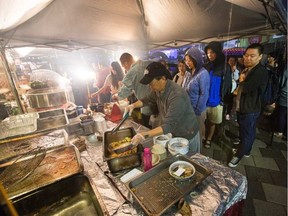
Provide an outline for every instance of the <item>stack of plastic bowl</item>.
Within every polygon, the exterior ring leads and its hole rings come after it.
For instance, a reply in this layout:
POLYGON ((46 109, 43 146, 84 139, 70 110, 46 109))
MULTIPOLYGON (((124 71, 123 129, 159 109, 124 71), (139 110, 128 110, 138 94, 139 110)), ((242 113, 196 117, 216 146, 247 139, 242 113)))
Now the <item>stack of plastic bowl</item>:
POLYGON ((165 135, 161 135, 153 137, 153 143, 156 144, 160 144, 164 146, 165 149, 167 146, 168 141, 172 138, 171 137, 170 134, 163 134, 165 135))
POLYGON ((168 143, 168 151, 173 155, 180 153, 178 154, 186 155, 188 153, 189 149, 189 141, 187 139, 179 137, 175 137, 177 138, 172 138, 168 143))

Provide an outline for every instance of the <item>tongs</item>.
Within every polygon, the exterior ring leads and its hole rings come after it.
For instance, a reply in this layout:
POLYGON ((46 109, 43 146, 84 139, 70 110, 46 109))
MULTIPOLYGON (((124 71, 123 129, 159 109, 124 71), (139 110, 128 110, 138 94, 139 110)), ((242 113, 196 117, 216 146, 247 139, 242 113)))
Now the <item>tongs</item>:
POLYGON ((119 129, 122 125, 127 119, 129 116, 129 112, 125 113, 124 114, 122 120, 121 120, 119 124, 118 122, 118 125, 112 129, 112 132, 111 130, 112 134, 113 134, 119 130, 119 129))

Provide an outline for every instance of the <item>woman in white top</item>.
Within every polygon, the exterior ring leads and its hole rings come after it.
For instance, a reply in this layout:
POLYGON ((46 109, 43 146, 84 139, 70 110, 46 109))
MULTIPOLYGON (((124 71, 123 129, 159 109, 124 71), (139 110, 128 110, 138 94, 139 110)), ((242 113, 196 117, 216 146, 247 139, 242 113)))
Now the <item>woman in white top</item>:
POLYGON ((96 92, 92 94, 91 93, 91 97, 97 97, 101 94, 111 92, 111 95, 116 94, 121 86, 124 75, 123 71, 119 63, 115 61, 111 63, 112 70, 111 68, 111 73, 107 76, 103 86, 96 92))
POLYGON ((185 65, 184 60, 179 60, 178 63, 178 73, 174 76, 173 81, 177 83, 178 85, 182 86, 182 82, 183 83, 186 70, 186 66, 185 65))
POLYGON ((236 57, 231 56, 231 57, 228 58, 228 63, 231 67, 232 83, 231 90, 230 94, 227 95, 225 99, 226 107, 226 117, 225 115, 226 120, 230 120, 231 112, 233 107, 234 97, 233 93, 236 89, 238 85, 239 75, 239 71, 237 68, 237 62, 236 57))

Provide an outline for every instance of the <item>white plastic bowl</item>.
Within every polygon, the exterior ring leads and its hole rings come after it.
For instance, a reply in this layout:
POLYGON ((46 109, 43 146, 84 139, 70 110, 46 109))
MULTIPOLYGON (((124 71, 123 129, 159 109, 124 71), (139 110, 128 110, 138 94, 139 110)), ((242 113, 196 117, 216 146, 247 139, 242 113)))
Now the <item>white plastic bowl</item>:
POLYGON ((172 138, 168 143, 168 151, 173 155, 177 154, 178 153, 184 155, 186 155, 189 151, 189 141, 187 139, 179 137, 175 137, 177 138, 172 138))
POLYGON ((167 153, 165 147, 163 145, 159 144, 155 144, 155 146, 154 144, 151 151, 154 155, 155 154, 159 155, 160 159, 161 160, 165 159, 167 157, 167 153))
POLYGON ((173 163, 169 166, 169 174, 174 178, 178 180, 183 181, 190 179, 196 172, 195 168, 191 163, 184 161, 177 161, 173 163), (184 169, 185 171, 179 176, 177 175, 177 171, 179 171, 179 169, 184 169), (189 172, 190 171, 192 172, 189 172))
POLYGON ((160 144, 164 146, 166 149, 168 141, 172 138, 168 135, 160 135, 158 136, 153 137, 153 143, 156 144, 160 144))

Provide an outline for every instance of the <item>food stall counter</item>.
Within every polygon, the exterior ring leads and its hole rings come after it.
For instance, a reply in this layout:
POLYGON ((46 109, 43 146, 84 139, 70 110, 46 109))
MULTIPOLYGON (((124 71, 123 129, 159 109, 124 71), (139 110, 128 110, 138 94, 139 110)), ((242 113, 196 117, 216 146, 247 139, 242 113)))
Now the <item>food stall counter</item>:
MULTIPOLYGON (((247 180, 245 176, 215 160, 198 153, 188 157, 192 160, 192 161, 212 171, 212 174, 210 175, 194 189, 187 194, 184 198, 191 208, 193 215, 222 215, 240 206, 236 211, 241 212, 240 205, 246 197, 247 191, 247 180)), ((90 178, 92 186, 95 187, 101 196, 101 199, 109 215, 146 215, 145 213, 137 201, 133 198, 125 184, 119 179, 131 169, 116 173, 111 173, 107 164, 103 159, 103 142, 96 139, 92 139, 90 135, 87 139, 87 149, 81 153, 81 157, 84 168, 84 173, 90 178)), ((148 129, 128 119, 122 127, 133 127, 137 133, 148 129)), ((161 215, 180 215, 175 204, 168 209, 161 215)), ((142 145, 145 147, 150 147, 154 144, 152 139, 149 139, 142 145)), ((107 121, 108 130, 113 128, 116 124, 107 121)), ((139 170, 143 171, 141 167, 138 167, 139 170)), ((168 158, 171 157, 168 153, 168 158)))

